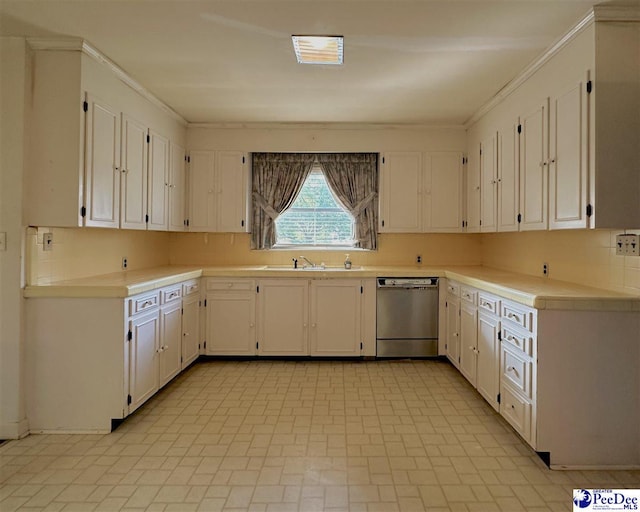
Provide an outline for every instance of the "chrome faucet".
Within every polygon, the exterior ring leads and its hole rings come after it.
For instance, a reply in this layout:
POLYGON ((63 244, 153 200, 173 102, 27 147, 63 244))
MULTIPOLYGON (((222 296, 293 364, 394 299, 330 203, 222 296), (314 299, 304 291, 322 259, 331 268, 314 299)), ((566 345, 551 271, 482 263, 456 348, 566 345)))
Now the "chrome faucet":
POLYGON ((314 268, 317 266, 307 258, 306 257, 301 255, 300 258, 302 260, 306 261, 309 265, 310 267, 314 268))

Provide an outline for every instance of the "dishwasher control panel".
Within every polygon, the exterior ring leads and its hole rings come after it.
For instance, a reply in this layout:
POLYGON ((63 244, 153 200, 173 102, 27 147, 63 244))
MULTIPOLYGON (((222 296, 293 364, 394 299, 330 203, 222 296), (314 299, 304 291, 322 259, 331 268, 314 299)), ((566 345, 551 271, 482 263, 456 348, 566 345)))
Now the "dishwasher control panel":
POLYGON ((394 287, 407 288, 413 288, 438 287, 438 278, 436 277, 419 278, 409 277, 382 277, 377 279, 377 284, 378 288, 394 287))

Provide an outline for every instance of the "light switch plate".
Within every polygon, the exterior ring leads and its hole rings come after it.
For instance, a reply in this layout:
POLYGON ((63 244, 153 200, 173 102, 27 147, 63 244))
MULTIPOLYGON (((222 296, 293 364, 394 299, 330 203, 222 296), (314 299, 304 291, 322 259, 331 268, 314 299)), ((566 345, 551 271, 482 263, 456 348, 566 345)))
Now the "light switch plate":
POLYGON ((635 256, 640 256, 640 235, 628 234, 624 234, 622 235, 616 235, 616 255, 635 256))
POLYGON ((0 251, 5 251, 7 250, 6 243, 6 232, 0 232, 0 251))

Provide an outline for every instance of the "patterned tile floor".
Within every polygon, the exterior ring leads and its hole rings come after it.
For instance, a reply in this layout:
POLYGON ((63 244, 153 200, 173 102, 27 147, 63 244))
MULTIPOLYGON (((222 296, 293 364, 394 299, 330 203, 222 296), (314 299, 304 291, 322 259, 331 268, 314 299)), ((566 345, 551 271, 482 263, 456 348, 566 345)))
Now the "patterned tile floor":
POLYGON ((35 435, 0 445, 0 511, 284 511, 469 511, 570 511, 572 488, 640 488, 640 471, 549 471, 538 458, 447 362, 429 361, 311 362, 275 361, 207 361, 191 367, 109 435, 35 435))

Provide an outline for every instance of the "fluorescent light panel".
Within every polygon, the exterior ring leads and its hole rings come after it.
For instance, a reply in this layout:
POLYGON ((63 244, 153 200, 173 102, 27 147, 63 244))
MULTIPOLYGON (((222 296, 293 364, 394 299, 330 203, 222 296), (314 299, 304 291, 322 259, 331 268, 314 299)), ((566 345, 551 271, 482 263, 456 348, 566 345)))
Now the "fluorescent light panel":
POLYGON ((343 64, 343 36, 314 36, 292 35, 292 40, 298 63, 305 64, 316 64, 339 65, 343 64))

